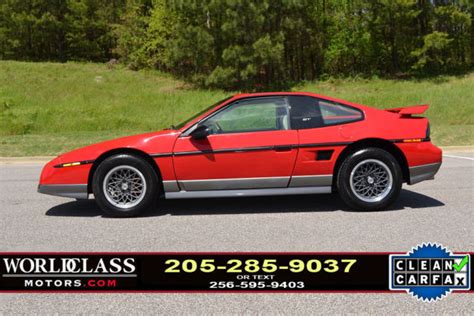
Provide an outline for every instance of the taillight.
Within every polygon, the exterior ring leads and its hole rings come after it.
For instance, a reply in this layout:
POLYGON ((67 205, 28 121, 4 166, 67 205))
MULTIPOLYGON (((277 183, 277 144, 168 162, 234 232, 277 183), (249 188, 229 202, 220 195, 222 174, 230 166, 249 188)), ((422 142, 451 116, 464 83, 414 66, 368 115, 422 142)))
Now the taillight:
POLYGON ((424 137, 428 140, 430 140, 430 126, 429 121, 427 126, 426 133, 426 137, 424 137))

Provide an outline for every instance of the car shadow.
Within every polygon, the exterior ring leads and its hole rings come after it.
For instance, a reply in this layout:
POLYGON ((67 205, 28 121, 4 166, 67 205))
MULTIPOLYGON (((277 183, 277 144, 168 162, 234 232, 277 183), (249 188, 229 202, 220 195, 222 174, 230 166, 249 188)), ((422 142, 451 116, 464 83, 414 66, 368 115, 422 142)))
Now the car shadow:
MULTIPOLYGON (((326 195, 314 195, 263 197, 252 197, 205 199, 162 200, 159 209, 146 214, 145 217, 168 215, 177 216, 220 215, 264 213, 318 212, 332 212, 336 211, 355 212, 347 207, 337 194, 328 194, 326 195)), ((99 209, 94 200, 79 200, 55 206, 50 209, 46 212, 46 216, 80 217, 94 217, 99 216, 104 217, 103 212, 99 209)), ((445 205, 443 202, 428 196, 415 192, 407 190, 402 190, 399 199, 389 208, 380 212, 398 211, 408 208, 417 209, 431 207, 437 207, 445 205)))

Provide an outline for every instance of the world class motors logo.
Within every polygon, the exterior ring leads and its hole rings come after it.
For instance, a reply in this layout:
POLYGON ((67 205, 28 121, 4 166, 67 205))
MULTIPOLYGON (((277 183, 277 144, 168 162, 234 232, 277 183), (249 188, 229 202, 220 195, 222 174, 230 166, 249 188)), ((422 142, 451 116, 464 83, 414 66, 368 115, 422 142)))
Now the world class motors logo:
POLYGON ((389 286, 390 290, 399 290, 404 289, 415 297, 426 302, 432 302, 440 299, 452 291, 459 290, 470 290, 470 254, 453 254, 441 245, 430 243, 427 244, 419 245, 406 255, 390 255, 389 264, 389 286))
POLYGON ((72 288, 79 289, 115 288, 123 283, 124 278, 128 279, 137 277, 136 271, 135 258, 129 257, 126 258, 106 256, 102 257, 74 257, 46 256, 40 257, 36 256, 28 257, 21 255, 19 256, 7 256, 2 259, 0 265, 0 286, 8 289, 9 285, 12 289, 19 287, 22 289, 67 289, 72 288))

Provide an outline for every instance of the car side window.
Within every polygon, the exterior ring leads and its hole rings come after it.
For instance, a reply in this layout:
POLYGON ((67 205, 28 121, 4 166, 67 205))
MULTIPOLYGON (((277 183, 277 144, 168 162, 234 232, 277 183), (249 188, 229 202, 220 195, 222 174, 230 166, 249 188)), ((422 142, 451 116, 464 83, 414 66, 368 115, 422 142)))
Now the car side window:
POLYGON ((363 115, 361 111, 357 109, 346 106, 333 102, 325 100, 319 100, 319 106, 324 125, 332 125, 352 122, 357 121, 363 119, 363 115))
POLYGON ((283 130, 289 129, 289 112, 286 100, 282 97, 264 97, 260 98, 253 98, 236 101, 221 111, 207 119, 201 123, 208 127, 211 134, 235 133, 240 132, 262 131, 283 130))
POLYGON ((306 129, 315 128, 339 124, 347 123, 363 119, 363 115, 361 111, 357 109, 330 101, 307 96, 289 96, 291 120, 291 127, 294 129, 306 129))

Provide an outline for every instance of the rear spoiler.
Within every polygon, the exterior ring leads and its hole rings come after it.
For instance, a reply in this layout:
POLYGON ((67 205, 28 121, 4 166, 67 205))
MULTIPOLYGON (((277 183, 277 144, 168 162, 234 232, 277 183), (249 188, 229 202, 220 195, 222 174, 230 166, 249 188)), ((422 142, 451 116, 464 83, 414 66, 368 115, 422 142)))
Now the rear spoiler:
POLYGON ((403 117, 403 116, 408 117, 412 115, 419 114, 423 114, 429 107, 428 103, 423 105, 417 105, 405 107, 387 109, 385 110, 394 113, 396 113, 403 117))

